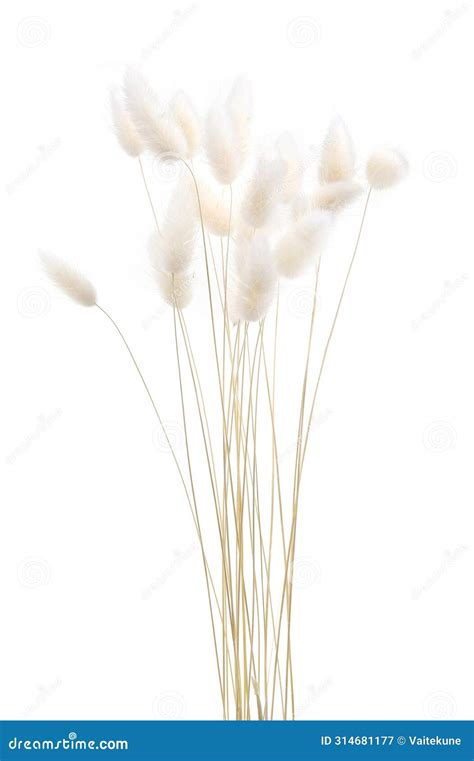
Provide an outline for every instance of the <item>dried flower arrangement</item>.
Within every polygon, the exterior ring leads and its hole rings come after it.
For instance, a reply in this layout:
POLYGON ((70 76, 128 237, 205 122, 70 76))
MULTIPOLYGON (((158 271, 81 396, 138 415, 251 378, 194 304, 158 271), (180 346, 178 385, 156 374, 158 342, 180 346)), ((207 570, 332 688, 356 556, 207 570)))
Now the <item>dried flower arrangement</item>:
POLYGON ((295 700, 291 633, 294 567, 301 480, 320 381, 357 250, 371 192, 393 186, 406 174, 407 163, 397 151, 384 147, 373 152, 366 163, 366 187, 355 179, 355 154, 349 133, 340 118, 331 124, 321 151, 317 174, 310 177, 296 142, 287 132, 251 162, 252 92, 247 80, 237 79, 226 98, 214 104, 202 122, 189 98, 181 91, 164 105, 139 71, 129 70, 110 103, 118 144, 138 162, 154 217, 154 229, 149 241, 149 255, 157 288, 171 310, 185 444, 184 463, 180 462, 160 413, 131 350, 114 320, 98 302, 93 284, 67 264, 51 256, 43 256, 43 264, 51 279, 78 304, 99 307, 118 331, 141 378, 174 459, 195 526, 202 557, 223 719, 295 718, 295 700), (279 338, 279 282, 311 273, 314 283, 302 375, 298 385, 298 414, 293 472, 286 500, 279 467, 278 416, 286 412, 275 404, 279 338), (337 214, 365 192, 366 196, 357 239, 315 377, 310 373, 321 255, 337 214), (195 267, 203 266, 209 323, 214 387, 204 389, 185 308, 192 302, 195 267), (142 157, 146 153, 177 162, 184 170, 178 174, 165 212, 159 215, 147 184, 142 157), (190 443, 190 406, 198 421, 211 497, 203 499, 196 486, 197 451, 190 443), (218 405, 218 431, 213 430, 208 407, 218 405), (259 435, 259 419, 266 413, 270 436, 259 435), (212 537, 207 522, 214 513, 215 527, 212 537))

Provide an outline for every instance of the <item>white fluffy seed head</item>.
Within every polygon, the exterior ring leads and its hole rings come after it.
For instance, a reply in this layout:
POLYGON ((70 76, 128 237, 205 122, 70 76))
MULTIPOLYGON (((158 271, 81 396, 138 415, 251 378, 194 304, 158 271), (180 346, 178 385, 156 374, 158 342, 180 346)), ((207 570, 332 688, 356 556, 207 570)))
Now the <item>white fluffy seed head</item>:
MULTIPOLYGON (((232 227, 232 236, 237 246, 241 242, 251 240, 257 232, 264 234, 272 244, 273 240, 289 225, 295 218, 293 208, 293 204, 285 204, 279 203, 273 208, 266 221, 261 227, 257 229, 252 225, 249 224, 239 211, 235 214, 232 227)), ((308 209, 313 208, 309 205, 308 209)))
POLYGON ((338 211, 352 202, 361 194, 363 189, 361 185, 352 181, 341 181, 328 183, 319 187, 316 191, 313 197, 313 207, 331 211, 338 211))
POLYGON ((316 263, 321 254, 328 235, 330 218, 329 212, 315 210, 304 215, 290 226, 277 243, 275 249, 276 266, 280 275, 289 278, 296 278, 305 272, 311 265, 316 263))
POLYGON ((130 115, 126 109, 117 89, 113 89, 110 94, 110 107, 114 131, 118 141, 123 150, 130 156, 134 158, 138 157, 143 151, 143 143, 133 122, 130 115))
POLYGON ((227 113, 234 132, 238 151, 243 162, 250 148, 252 131, 253 107, 253 96, 251 82, 245 77, 241 76, 236 79, 233 84, 225 104, 227 113))
POLYGON ((321 154, 319 170, 319 178, 321 183, 344 181, 352 180, 355 170, 355 157, 352 140, 342 119, 338 117, 334 119, 329 128, 324 141, 321 154))
POLYGON ((187 144, 187 158, 193 158, 199 149, 201 142, 202 134, 201 123, 198 115, 189 97, 182 91, 178 91, 171 100, 170 109, 173 116, 176 122, 184 134, 187 144))
POLYGON ((281 202, 286 203, 291 201, 300 193, 302 185, 304 172, 304 166, 301 154, 293 137, 290 133, 282 133, 276 141, 276 151, 283 163, 284 167, 284 177, 282 183, 281 202))
POLYGON ((174 275, 168 273, 155 270, 154 275, 160 294, 166 303, 179 309, 183 309, 188 306, 192 299, 194 287, 195 275, 191 270, 180 274, 174 275))
POLYGON ((260 157, 257 162, 255 172, 247 188, 240 210, 243 219, 250 227, 258 229, 267 224, 273 211, 280 200, 285 174, 284 163, 279 159, 269 159, 265 157, 260 157))
POLYGON ((234 264, 229 291, 230 295, 229 308, 232 320, 256 321, 261 319, 265 316, 273 301, 277 277, 274 261, 267 238, 263 234, 257 233, 250 241, 241 241, 235 252, 234 264))
POLYGON ((187 155, 187 143, 183 132, 167 109, 160 102, 157 96, 141 73, 131 68, 125 75, 123 85, 125 104, 135 127, 146 147, 155 155, 172 154, 178 157, 187 155))
POLYGON ((182 274, 190 267, 194 254, 198 222, 198 207, 194 187, 187 175, 183 175, 177 183, 171 196, 164 219, 159 232, 155 231, 150 238, 149 245, 150 259, 153 267, 157 270, 172 274, 182 274))
POLYGON ((290 205, 290 222, 296 222, 314 209, 314 205, 313 200, 308 194, 301 193, 293 199, 290 205))
POLYGON ((251 142, 251 133, 253 110, 253 102, 251 86, 247 78, 241 77, 236 79, 227 98, 224 103, 216 102, 210 109, 207 116, 205 127, 205 145, 208 161, 212 171, 217 180, 223 184, 232 184, 241 171, 246 159, 251 142))
POLYGON ((216 179, 223 184, 232 184, 242 169, 243 159, 233 125, 228 113, 221 105, 215 103, 208 112, 205 127, 205 146, 209 165, 216 179))
POLYGON ((393 148, 382 147, 373 151, 367 162, 366 173, 370 187, 374 189, 385 189, 392 186, 404 178, 408 170, 408 163, 403 155, 393 148))
POLYGON ((82 306, 89 307, 96 305, 97 296, 95 288, 89 280, 72 266, 61 259, 54 255, 41 252, 40 257, 44 271, 60 290, 64 293, 71 299, 82 306))
POLYGON ((205 228, 212 234, 223 238, 229 234, 229 222, 231 235, 234 228, 234 219, 230 219, 230 197, 228 189, 224 188, 213 180, 200 174, 197 179, 202 215, 205 228))

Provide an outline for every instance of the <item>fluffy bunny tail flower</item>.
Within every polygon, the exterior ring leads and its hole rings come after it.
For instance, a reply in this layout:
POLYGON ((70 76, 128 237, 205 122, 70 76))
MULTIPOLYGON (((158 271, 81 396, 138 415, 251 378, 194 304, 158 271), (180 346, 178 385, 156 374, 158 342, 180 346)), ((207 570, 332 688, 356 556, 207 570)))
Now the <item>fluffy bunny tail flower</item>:
POLYGON ((110 103, 113 126, 119 144, 122 148, 130 157, 135 158, 141 154, 144 148, 143 143, 133 122, 121 98, 117 89, 113 89, 110 95, 110 103))
POLYGON ((350 181, 340 181, 325 184, 318 188, 315 193, 313 199, 313 204, 315 208, 332 211, 338 211, 353 202, 362 193, 363 189, 360 184, 350 181))
POLYGON ((137 70, 129 69, 124 77, 123 88, 125 104, 137 132, 148 149, 156 155, 171 154, 177 157, 185 157, 188 148, 185 135, 168 109, 163 106, 145 78, 137 70))
POLYGON ((328 233, 330 216, 329 212, 317 210, 305 214, 293 224, 289 228, 276 244, 275 256, 279 274, 287 278, 296 278, 305 272, 312 263, 316 263, 318 258, 321 254, 328 233))
POLYGON ((39 253, 43 268, 49 277, 59 289, 71 299, 82 306, 89 307, 96 305, 97 297, 96 291, 93 285, 83 274, 79 272, 72 266, 55 255, 44 253, 39 253))
POLYGON ((402 154, 395 149, 382 147, 374 150, 367 161, 366 172, 367 177, 370 187, 374 189, 385 189, 394 185, 404 178, 408 171, 408 163, 402 154))
POLYGON ((355 155, 352 140, 343 120, 338 116, 331 124, 329 128, 324 141, 320 160, 319 173, 320 183, 344 181, 352 180, 355 170, 355 155))

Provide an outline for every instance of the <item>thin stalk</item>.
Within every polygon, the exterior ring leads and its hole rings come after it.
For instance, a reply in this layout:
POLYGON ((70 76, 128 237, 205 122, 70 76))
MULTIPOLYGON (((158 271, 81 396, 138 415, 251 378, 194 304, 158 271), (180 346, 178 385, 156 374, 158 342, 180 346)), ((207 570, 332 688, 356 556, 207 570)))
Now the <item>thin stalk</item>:
MULTIPOLYGON (((227 489, 227 463, 224 431, 223 430, 222 441, 223 473, 223 488, 222 511, 223 546, 222 569, 227 562, 230 567, 230 553, 226 556, 228 546, 228 509, 227 500, 228 496, 227 489)), ((222 353, 222 383, 225 394, 226 344, 226 336, 229 341, 229 352, 230 350, 230 338, 228 326, 227 303, 227 270, 224 274, 224 266, 223 268, 223 280, 224 300, 220 295, 224 318, 223 340, 222 353)), ((225 652, 227 637, 227 619, 224 615, 222 631, 223 639, 223 652, 225 652)), ((232 212, 232 186, 230 186, 230 202, 228 236, 228 242, 230 235, 232 212)), ((225 599, 225 588, 223 584, 223 599, 222 605, 225 609, 228 603, 225 599)), ((224 692, 226 687, 226 669, 224 669, 224 692)), ((219 290, 219 281, 215 267, 216 281, 219 290)), ((221 239, 221 257, 223 252, 222 239, 221 239)), ((227 665, 228 661, 226 655, 225 664, 227 665)))
MULTIPOLYGON (((173 315, 174 334, 180 394, 182 412, 183 426, 185 437, 185 444, 188 466, 190 482, 194 503, 197 511, 197 505, 192 466, 189 445, 187 422, 182 377, 179 349, 176 320, 176 300, 174 297, 173 315)), ((212 628, 215 653, 218 671, 218 675, 222 699, 224 718, 226 718, 226 706, 221 669, 220 665, 215 626, 212 620, 212 628)), ((174 275, 173 277, 173 295, 174 293, 174 275)))
MULTIPOLYGON (((186 326, 183 315, 181 310, 177 310, 183 336, 196 399, 196 403, 200 420, 202 434, 204 443, 215 507, 218 528, 222 554, 224 555, 224 551, 222 528, 220 518, 220 514, 219 497, 213 476, 212 453, 208 448, 208 437, 210 441, 210 435, 206 411, 202 394, 202 390, 186 326)), ((233 607, 231 591, 231 583, 230 570, 225 566, 225 582, 229 597, 231 619, 233 620, 233 607)))
POLYGON ((158 232, 161 234, 160 228, 157 216, 151 196, 144 171, 143 164, 140 156, 138 156, 138 160, 141 173, 146 192, 149 202, 154 218, 158 232))
POLYGON ((340 311, 358 249, 371 194, 371 190, 369 190, 367 196, 355 246, 341 292, 336 310, 325 346, 321 362, 306 428, 306 433, 304 439, 304 445, 300 448, 297 485, 294 504, 290 543, 285 572, 285 576, 287 579, 291 560, 294 556, 297 520, 300 488, 303 464, 305 458, 310 430, 318 391, 326 359, 340 311))
POLYGON ((214 615, 211 597, 211 589, 212 589, 216 602, 219 615, 222 621, 222 613, 220 609, 215 587, 205 551, 197 509, 197 505, 193 506, 191 499, 182 470, 160 414, 148 386, 132 351, 126 339, 118 325, 108 312, 96 302, 96 307, 105 315, 119 335, 131 359, 143 385, 157 418, 166 441, 168 445, 179 474, 198 535, 205 574, 207 593, 213 631, 215 630, 214 615))
MULTIPOLYGON (((275 438, 272 431, 272 474, 271 497, 268 562, 267 587, 264 611, 264 682, 265 704, 265 717, 267 720, 268 702, 268 612, 270 596, 270 585, 271 565, 273 542, 273 535, 275 504, 275 483, 276 461, 277 456, 275 442, 275 438)), ((275 315, 275 323, 273 347, 272 386, 270 400, 271 415, 275 420, 276 367, 277 357, 277 341, 279 318, 280 290, 280 284, 278 281, 275 315)), ((284 527, 282 523, 282 532, 284 538, 284 527)), ((286 556, 286 550, 284 547, 284 553, 286 556)))
MULTIPOLYGON (((295 503, 299 470, 299 462, 305 406, 307 385, 314 330, 317 300, 317 291, 319 276, 319 270, 320 262, 317 263, 310 326, 307 352, 301 396, 299 420, 295 461, 293 497, 293 514, 295 511, 295 503)), ((285 689, 285 705, 284 712, 287 716, 288 690, 288 683, 290 679, 291 685, 292 717, 294 720, 294 701, 293 678, 291 666, 291 651, 290 628, 292 605, 292 594, 293 570, 295 546, 293 541, 290 556, 289 576, 287 588, 287 609, 288 623, 287 646, 287 663, 285 689)))
POLYGON ((188 503, 193 512, 193 508, 191 500, 181 467, 180 466, 175 452, 159 412, 147 384, 129 345, 117 324, 108 312, 98 304, 95 306, 108 318, 121 338, 131 358, 140 378, 151 403, 175 463, 185 492, 188 503))
POLYGON ((309 434, 311 426, 317 395, 329 348, 337 321, 355 259, 360 241, 371 193, 371 188, 368 192, 366 200, 355 246, 348 270, 346 276, 337 307, 323 354, 315 389, 312 400, 311 408, 306 430, 305 441, 301 456, 300 469, 300 478, 307 447, 309 434))

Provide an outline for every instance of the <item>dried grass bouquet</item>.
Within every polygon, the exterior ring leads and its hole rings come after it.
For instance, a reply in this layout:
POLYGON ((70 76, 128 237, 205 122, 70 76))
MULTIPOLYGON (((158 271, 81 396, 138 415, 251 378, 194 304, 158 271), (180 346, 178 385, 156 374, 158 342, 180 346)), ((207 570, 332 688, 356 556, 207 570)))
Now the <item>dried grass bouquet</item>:
POLYGON ((252 155, 252 90, 247 80, 238 78, 227 95, 212 106, 203 121, 185 93, 179 92, 165 104, 138 70, 129 70, 110 101, 117 140, 142 174, 154 220, 149 241, 149 256, 157 291, 169 307, 185 445, 184 453, 176 452, 160 412, 128 344, 114 320, 98 302, 95 289, 87 279, 61 260, 44 255, 43 266, 56 284, 80 305, 99 308, 116 327, 139 373, 172 454, 197 533, 202 559, 223 719, 295 718, 292 642, 293 578, 302 475, 321 377, 359 243, 371 192, 391 187, 403 177, 408 165, 397 151, 384 147, 373 152, 366 163, 366 183, 356 180, 354 147, 344 123, 338 118, 330 125, 317 165, 308 164, 295 140, 286 132, 271 147, 252 155), (280 280, 311 277, 311 304, 306 323, 298 320, 298 328, 305 331, 302 365, 291 390, 297 410, 294 426, 291 477, 282 483, 280 421, 292 411, 287 399, 277 402, 278 365, 286 349, 281 349, 280 280), (327 337, 314 371, 312 352, 317 320, 320 259, 339 213, 364 193, 365 200, 357 238, 327 337), (179 169, 165 209, 162 198, 153 199, 146 180, 148 157, 174 163, 179 169), (205 295, 207 315, 191 319, 194 290, 200 284, 205 295), (210 350, 204 359, 194 351, 197 331, 210 350))

